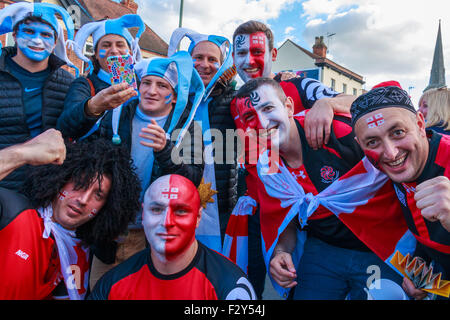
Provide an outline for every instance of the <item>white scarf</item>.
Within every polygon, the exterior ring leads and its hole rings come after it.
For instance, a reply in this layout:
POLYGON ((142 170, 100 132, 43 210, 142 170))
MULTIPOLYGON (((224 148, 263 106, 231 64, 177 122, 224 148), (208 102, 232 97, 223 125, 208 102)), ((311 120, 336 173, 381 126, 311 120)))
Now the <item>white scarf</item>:
MULTIPOLYGON (((40 208, 37 210, 40 214, 44 221, 44 231, 42 236, 45 239, 49 238, 52 233, 58 249, 58 254, 61 265, 61 270, 68 293, 71 300, 80 300, 84 299, 84 294, 80 295, 77 289, 77 285, 76 280, 77 274, 72 272, 72 265, 77 265, 78 256, 74 248, 80 243, 80 240, 76 238, 75 231, 68 230, 52 220, 53 212, 52 205, 50 205, 45 208, 40 208)), ((88 280, 88 272, 84 277, 88 280)), ((81 274, 78 273, 79 279, 81 279, 81 274)), ((83 285, 80 280, 78 285, 83 285)))

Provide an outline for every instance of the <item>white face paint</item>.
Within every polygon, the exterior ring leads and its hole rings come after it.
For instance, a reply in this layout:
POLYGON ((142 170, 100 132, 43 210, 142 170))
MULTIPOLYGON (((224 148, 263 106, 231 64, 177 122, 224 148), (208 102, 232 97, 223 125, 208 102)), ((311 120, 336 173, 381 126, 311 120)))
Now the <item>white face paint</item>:
POLYGON ((250 34, 243 34, 235 36, 234 51, 234 61, 239 75, 244 82, 246 82, 252 78, 263 77, 269 77, 271 73, 272 63, 272 59, 267 37, 263 32, 257 32, 250 34))
POLYGON ((195 239, 195 231, 199 217, 200 201, 198 193, 192 182, 185 178, 177 175, 168 175, 160 178, 155 181, 147 191, 144 198, 143 219, 143 225, 146 236, 152 248, 152 253, 156 255, 160 261, 167 261, 179 256, 191 246, 195 239))
POLYGON ((160 260, 164 261, 166 260, 165 253, 165 248, 166 240, 158 235, 167 233, 164 224, 166 218, 170 199, 161 196, 161 190, 169 189, 169 175, 157 181, 150 187, 145 196, 145 198, 142 223, 145 231, 146 237, 150 244, 153 252, 158 256, 160 260))
POLYGON ((270 140, 271 145, 281 150, 281 147, 286 145, 289 139, 289 135, 291 127, 288 109, 280 99, 275 90, 275 89, 268 85, 262 85, 247 98, 243 98, 237 101, 239 115, 248 129, 258 130, 259 136, 270 140), (244 99, 250 99, 247 101, 244 99))

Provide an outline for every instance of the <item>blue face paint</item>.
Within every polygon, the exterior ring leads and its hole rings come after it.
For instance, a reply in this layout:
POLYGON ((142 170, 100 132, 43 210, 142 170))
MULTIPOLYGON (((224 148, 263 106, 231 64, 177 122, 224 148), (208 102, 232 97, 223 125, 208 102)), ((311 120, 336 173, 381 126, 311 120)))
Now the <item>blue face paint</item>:
POLYGON ((55 46, 55 37, 53 29, 48 25, 43 23, 37 22, 33 22, 28 24, 21 24, 18 29, 16 36, 17 44, 18 47, 25 56, 31 60, 36 61, 42 61, 50 56, 55 46))
POLYGON ((171 93, 165 97, 165 103, 166 105, 171 103, 172 101, 172 95, 171 93))
POLYGON ((105 58, 106 56, 106 49, 100 49, 99 52, 99 58, 105 58))
POLYGON ((216 62, 215 61, 214 65, 217 71, 220 67, 220 64, 216 62))

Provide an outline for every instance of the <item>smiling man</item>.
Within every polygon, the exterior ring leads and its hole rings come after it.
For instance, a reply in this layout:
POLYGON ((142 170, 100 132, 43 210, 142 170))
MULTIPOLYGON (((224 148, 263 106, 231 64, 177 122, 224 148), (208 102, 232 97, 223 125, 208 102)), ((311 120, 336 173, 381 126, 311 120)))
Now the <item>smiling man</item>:
MULTIPOLYGON (((142 191, 140 197, 142 202, 144 192, 155 179, 164 174, 176 173, 191 179, 196 185, 200 183, 203 171, 203 164, 201 143, 194 143, 194 124, 188 121, 192 105, 188 100, 191 81, 187 76, 192 73, 193 67, 191 57, 187 52, 180 52, 169 58, 163 58, 143 59, 135 65, 135 73, 140 81, 138 87, 139 97, 124 103, 117 118, 113 110, 108 110, 88 134, 87 139, 96 139, 100 137, 112 140, 116 134, 120 137, 121 143, 130 154, 133 160, 142 191), (193 137, 185 143, 191 143, 185 149, 191 151, 190 155, 185 154, 186 160, 172 155, 176 153, 175 142, 181 130, 186 124, 186 133, 193 137)), ((92 286, 98 278, 115 265, 123 261, 146 246, 146 241, 141 222, 140 209, 135 220, 130 226, 126 237, 119 244, 114 243, 106 248, 97 251, 91 280, 92 286)), ((72 138, 80 138, 90 129, 86 125, 90 121, 82 121, 77 125, 85 130, 76 133, 72 138)), ((194 96, 204 91, 192 92, 194 96)), ((199 78, 195 78, 197 82, 201 85, 199 78)))
MULTIPOLYGON (((309 144, 315 149, 321 148, 323 144, 327 144, 330 133, 333 116, 334 113, 349 113, 350 106, 356 97, 336 92, 327 87, 315 79, 295 77, 288 80, 280 82, 285 94, 293 99, 295 114, 306 109, 310 109, 305 119, 306 138, 309 144)), ((234 32, 233 37, 233 56, 237 71, 239 75, 244 82, 260 77, 269 77, 279 81, 277 76, 272 72, 272 63, 276 60, 278 52, 274 45, 274 36, 272 30, 262 22, 251 20, 238 26, 234 32)), ((280 76, 284 73, 280 72, 280 76)))
POLYGON ((0 298, 27 300, 58 298, 83 299, 87 292, 90 266, 89 245, 113 240, 126 230, 128 224, 133 218, 139 207, 139 185, 137 177, 132 170, 130 159, 124 150, 101 139, 91 142, 79 142, 65 146, 59 132, 52 129, 27 142, 4 150, 19 150, 23 157, 29 164, 40 165, 32 168, 31 174, 24 185, 23 194, 0 187, 0 243, 2 248, 0 260, 0 298))
POLYGON ((201 219, 201 205, 200 196, 195 186, 190 180, 178 175, 167 175, 159 178, 146 190, 143 207, 143 225, 150 247, 138 253, 113 269, 100 279, 89 298, 95 300, 238 300, 255 300, 255 294, 251 285, 242 270, 226 258, 205 246, 195 238, 195 232, 201 219))
MULTIPOLYGON (((443 273, 443 279, 449 280, 450 274, 450 158, 450 142, 448 138, 430 130, 426 130, 424 117, 421 112, 416 111, 406 91, 395 85, 390 85, 376 88, 361 96, 352 105, 352 123, 357 140, 363 150, 374 166, 383 172, 392 180, 408 226, 417 241, 417 245, 415 255, 420 256, 428 262, 434 261, 434 271, 443 273)), ((425 293, 414 288, 413 284, 406 279, 404 283, 405 290, 411 295, 417 298, 423 298, 425 293)))
POLYGON ((368 279, 367 268, 372 265, 379 266, 382 277, 400 281, 399 277, 361 241, 354 235, 352 231, 331 212, 323 206, 319 206, 302 230, 299 211, 293 217, 286 214, 290 207, 283 204, 288 191, 301 188, 305 194, 310 193, 314 196, 323 191, 347 172, 361 160, 363 154, 353 136, 349 118, 336 116, 333 121, 329 141, 324 147, 317 150, 312 149, 307 142, 304 127, 305 115, 294 115, 294 105, 291 97, 287 97, 279 84, 271 78, 259 78, 251 80, 241 87, 237 94, 237 112, 243 128, 262 143, 266 140, 265 146, 270 152, 268 159, 263 156, 267 153, 259 154, 256 179, 253 186, 255 199, 259 203, 262 235, 266 246, 274 241, 273 234, 280 232, 279 240, 274 247, 273 254, 265 259, 271 275, 280 286, 286 288, 295 288, 291 298, 300 300, 307 299, 366 299, 365 289, 368 279), (266 185, 263 176, 277 173, 282 165, 295 180, 291 183, 266 185), (307 237, 304 247, 304 252, 298 265, 293 265, 292 254, 296 245, 297 231, 306 231, 307 237), (262 164, 269 164, 269 171, 265 172, 262 164), (282 221, 282 227, 278 230, 277 223, 282 221), (275 162, 280 164, 277 169, 275 162))
MULTIPOLYGON (((1 139, 0 148, 25 142, 50 128, 56 127, 57 120, 63 109, 64 98, 74 77, 61 67, 65 65, 74 66, 67 58, 65 47, 61 46, 65 41, 63 30, 55 15, 62 17, 66 25, 68 37, 72 38, 74 30, 72 21, 65 9, 56 5, 40 3, 13 3, 0 11, 1 34, 11 32, 15 42, 15 46, 2 48, 0 59, 0 103, 4 116, 0 120, 0 133, 1 139)), ((0 182, 0 186, 15 190, 19 190, 26 176, 27 166, 23 166, 18 168, 0 182)))

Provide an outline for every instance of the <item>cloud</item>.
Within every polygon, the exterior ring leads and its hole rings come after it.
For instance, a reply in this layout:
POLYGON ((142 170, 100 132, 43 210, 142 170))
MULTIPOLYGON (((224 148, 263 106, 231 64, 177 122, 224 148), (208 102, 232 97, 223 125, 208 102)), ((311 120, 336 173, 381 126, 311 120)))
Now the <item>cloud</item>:
MULTIPOLYGON (((281 12, 290 8, 290 5, 299 0, 232 0, 220 1, 198 0, 185 0, 183 10, 183 26, 206 34, 217 34, 231 38, 235 29, 242 23, 248 20, 252 19, 268 23, 268 20, 278 18, 281 12)), ((160 0, 135 0, 139 5, 138 13, 151 28, 168 43, 170 36, 174 29, 178 27, 179 15, 179 8, 180 0, 174 0, 166 1, 160 0)))
MULTIPOLYGON (((369 90, 375 84, 384 80, 395 79, 399 81, 406 90, 410 87, 414 87, 410 92, 415 103, 428 83, 437 33, 438 21, 442 14, 447 16, 446 22, 450 25, 450 14, 446 13, 444 1, 431 0, 426 2, 422 1, 389 0, 362 0, 358 1, 344 0, 308 0, 303 3, 304 16, 307 20, 306 27, 302 35, 307 43, 313 43, 315 36, 323 35, 326 39, 327 33, 337 33, 333 36, 329 49, 333 55, 334 61, 364 76, 369 90), (436 8, 438 4, 442 6, 443 11, 436 8), (324 7, 325 2, 328 6, 324 7)), ((450 43, 445 43, 450 33, 450 28, 442 29, 444 45, 444 63, 450 62, 450 43)))
POLYGON ((295 28, 291 26, 289 26, 285 28, 284 33, 285 35, 290 34, 293 30, 294 32, 295 28))
MULTIPOLYGON (((220 1, 198 0, 184 0, 183 26, 207 34, 217 34, 231 38, 236 26, 248 20, 253 19, 273 24, 273 27, 283 26, 275 36, 278 47, 288 38, 301 45, 306 43, 305 48, 311 50, 315 36, 323 35, 330 46, 330 54, 334 61, 364 76, 368 89, 378 82, 388 79, 397 79, 404 87, 415 86, 411 93, 416 102, 428 83, 431 67, 438 24, 438 20, 442 18, 442 33, 446 66, 450 63, 450 21, 450 13, 447 9, 447 0, 271 0, 232 0, 220 1), (298 16, 295 24, 291 23, 287 26, 277 18, 289 16, 298 16), (328 41, 326 34, 337 33, 328 41)), ((180 0, 135 0, 139 5, 138 12, 149 26, 168 43, 172 32, 178 25, 180 0)))

